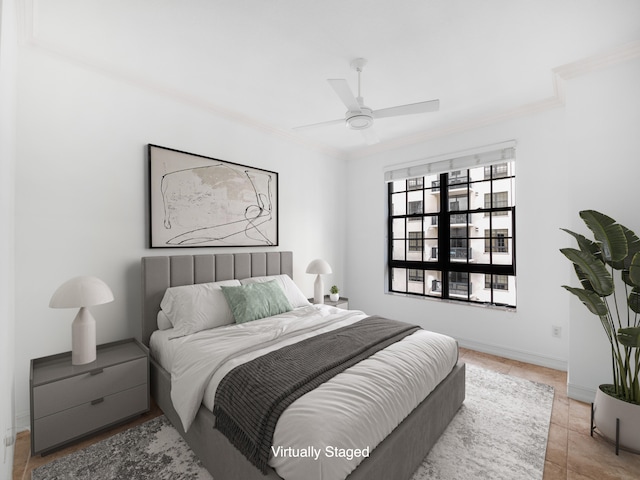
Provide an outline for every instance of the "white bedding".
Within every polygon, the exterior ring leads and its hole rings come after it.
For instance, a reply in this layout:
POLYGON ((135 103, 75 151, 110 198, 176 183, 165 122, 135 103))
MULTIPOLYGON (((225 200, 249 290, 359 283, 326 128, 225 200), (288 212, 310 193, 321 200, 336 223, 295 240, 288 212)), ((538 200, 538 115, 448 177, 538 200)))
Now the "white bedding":
MULTIPOLYGON (((272 455, 269 463, 283 479, 342 480, 424 399, 451 370, 457 361, 457 344, 452 338, 424 330, 420 330, 351 367, 297 400, 282 413, 274 433, 272 455)), ((368 316, 359 311, 347 311, 324 305, 313 305, 272 317, 238 325, 225 326, 170 340, 171 330, 153 332, 150 345, 153 356, 172 374, 172 401, 186 429, 190 426, 201 403, 212 411, 217 385, 232 368, 267 352, 302 339, 356 322, 368 316)))

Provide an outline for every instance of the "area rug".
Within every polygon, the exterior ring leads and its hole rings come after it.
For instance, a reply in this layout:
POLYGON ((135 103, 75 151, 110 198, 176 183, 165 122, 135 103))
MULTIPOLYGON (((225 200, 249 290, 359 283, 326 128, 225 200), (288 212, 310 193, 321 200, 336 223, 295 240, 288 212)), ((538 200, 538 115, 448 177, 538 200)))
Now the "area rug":
MULTIPOLYGON (((445 432, 413 476, 412 480, 500 480, 531 480, 542 479, 550 418, 553 400, 553 387, 467 365, 466 399, 462 407, 445 432)), ((163 415, 145 423, 35 469, 32 473, 32 480, 120 479, 133 480, 161 479, 182 480, 212 480, 210 476, 177 432, 163 415)))
POLYGON ((546 449, 554 392, 551 386, 467 365, 466 398, 460 410, 414 475, 412 480, 538 480, 543 478, 546 449))

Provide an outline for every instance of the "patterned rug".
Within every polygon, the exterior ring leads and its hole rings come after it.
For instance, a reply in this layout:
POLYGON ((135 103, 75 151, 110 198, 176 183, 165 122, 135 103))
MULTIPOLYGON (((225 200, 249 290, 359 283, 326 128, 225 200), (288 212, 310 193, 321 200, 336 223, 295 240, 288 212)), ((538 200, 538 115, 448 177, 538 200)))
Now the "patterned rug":
MULTIPOLYGON (((412 480, 500 480, 529 480, 542 479, 549 425, 554 393, 553 387, 467 365, 467 386, 465 402, 447 429, 414 475, 412 480)), ((150 421, 35 469, 32 474, 32 480, 104 480, 109 479, 144 480, 148 479, 195 480, 212 480, 210 476, 177 432, 163 415, 150 421)))

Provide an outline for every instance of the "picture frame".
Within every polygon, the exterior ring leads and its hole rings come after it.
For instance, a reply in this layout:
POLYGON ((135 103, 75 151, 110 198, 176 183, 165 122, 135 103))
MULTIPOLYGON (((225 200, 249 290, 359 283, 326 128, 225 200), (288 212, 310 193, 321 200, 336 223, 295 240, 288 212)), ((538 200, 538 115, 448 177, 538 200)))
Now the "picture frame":
POLYGON ((149 228, 151 248, 279 246, 278 232, 278 172, 271 171, 155 145, 148 143, 149 175, 149 228))

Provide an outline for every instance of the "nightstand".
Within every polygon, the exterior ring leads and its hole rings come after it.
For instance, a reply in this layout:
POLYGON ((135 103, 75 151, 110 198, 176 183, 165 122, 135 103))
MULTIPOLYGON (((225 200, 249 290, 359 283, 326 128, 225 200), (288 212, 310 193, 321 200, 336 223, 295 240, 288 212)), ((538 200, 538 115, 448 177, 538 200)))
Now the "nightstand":
POLYGON ((150 406, 148 349, 135 339, 130 339, 97 346, 97 357, 95 361, 84 365, 71 365, 71 352, 31 360, 30 373, 31 434, 31 450, 33 455, 40 453, 45 454, 64 445, 149 411, 150 406))
MULTIPOLYGON (((335 302, 331 301, 329 295, 325 295, 324 298, 324 304, 347 310, 349 309, 348 302, 348 298, 346 297, 340 297, 339 300, 335 302)), ((312 297, 313 298, 308 298, 308 301, 313 304, 314 302, 314 298, 312 297)))

